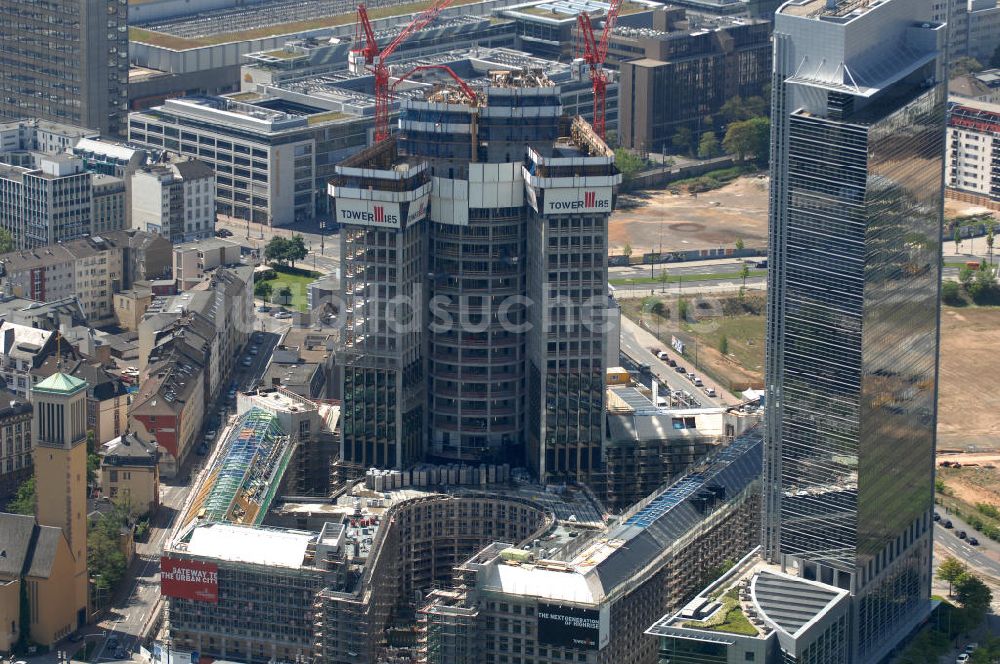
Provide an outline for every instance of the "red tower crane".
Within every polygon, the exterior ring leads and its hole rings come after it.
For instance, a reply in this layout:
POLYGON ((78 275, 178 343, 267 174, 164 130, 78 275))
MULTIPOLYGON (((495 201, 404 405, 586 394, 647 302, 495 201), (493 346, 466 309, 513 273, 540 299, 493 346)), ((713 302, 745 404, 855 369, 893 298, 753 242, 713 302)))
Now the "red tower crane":
POLYGON ((584 61, 589 65, 590 73, 593 84, 593 127, 603 141, 606 134, 606 122, 605 117, 608 74, 603 68, 607 54, 609 37, 612 32, 622 6, 623 0, 611 0, 605 20, 604 28, 599 41, 595 38, 591 18, 586 11, 578 15, 578 26, 582 35, 584 50, 584 61))
POLYGON ((436 0, 433 5, 418 15, 389 45, 382 50, 377 44, 365 5, 358 5, 358 20, 356 38, 356 43, 361 41, 361 30, 364 34, 364 45, 352 50, 349 68, 354 73, 359 73, 367 66, 375 75, 375 143, 381 142, 389 137, 390 75, 386 61, 400 45, 414 32, 423 28, 436 18, 453 0, 436 0))

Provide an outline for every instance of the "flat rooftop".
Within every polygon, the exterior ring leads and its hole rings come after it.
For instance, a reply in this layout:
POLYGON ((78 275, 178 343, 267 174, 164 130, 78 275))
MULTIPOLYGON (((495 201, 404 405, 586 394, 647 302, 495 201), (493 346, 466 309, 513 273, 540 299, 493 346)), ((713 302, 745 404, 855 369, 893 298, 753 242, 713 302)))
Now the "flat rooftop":
POLYGON ((781 6, 778 11, 783 14, 795 16, 822 19, 841 19, 846 21, 866 13, 886 0, 841 0, 831 7, 827 0, 793 0, 781 6))
POLYGON ((275 566, 295 569, 307 566, 305 562, 308 547, 318 539, 319 533, 256 526, 252 527, 231 524, 211 523, 197 526, 192 532, 189 541, 185 544, 175 545, 172 550, 185 551, 192 555, 218 559, 226 561, 275 566))
MULTIPOLYGON (((260 2, 240 7, 208 11, 164 21, 154 21, 130 27, 130 40, 175 50, 183 50, 233 42, 296 34, 356 23, 357 4, 351 0, 279 0, 266 3, 260 2)), ((376 0, 366 3, 370 20, 417 14, 431 6, 430 0, 411 2, 396 0, 376 0)), ((450 7, 475 4, 481 0, 453 0, 450 7)))

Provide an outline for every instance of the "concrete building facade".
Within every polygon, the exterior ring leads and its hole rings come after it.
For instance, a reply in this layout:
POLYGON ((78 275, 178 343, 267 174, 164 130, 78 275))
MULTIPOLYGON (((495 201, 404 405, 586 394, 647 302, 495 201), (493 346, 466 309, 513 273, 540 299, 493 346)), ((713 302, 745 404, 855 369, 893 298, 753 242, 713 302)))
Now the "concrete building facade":
POLYGON ((32 407, 26 398, 5 389, 0 389, 0 498, 13 495, 22 482, 32 475, 32 440, 31 436, 32 416, 32 407))
POLYGON ((190 159, 163 165, 158 165, 137 171, 132 175, 131 184, 133 194, 131 215, 133 227, 146 232, 159 234, 175 244, 213 238, 215 229, 215 173, 209 165, 197 159, 190 159))
POLYGON ((947 192, 948 196, 1000 211, 1000 104, 953 98, 949 110, 945 167, 947 192))
POLYGON ((36 118, 95 129, 107 136, 125 136, 128 93, 128 0, 56 0, 44 3, 25 3, 20 0, 4 0, 0 5, 0 14, 8 18, 0 28, 0 43, 5 54, 0 71, 0 118, 36 118))

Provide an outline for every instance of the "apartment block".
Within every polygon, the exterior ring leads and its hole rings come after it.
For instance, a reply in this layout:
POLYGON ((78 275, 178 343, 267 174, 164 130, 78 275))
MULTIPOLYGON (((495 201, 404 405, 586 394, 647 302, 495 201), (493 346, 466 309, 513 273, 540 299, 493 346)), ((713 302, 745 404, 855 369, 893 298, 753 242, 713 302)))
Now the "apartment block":
POLYGON ((215 208, 215 173, 207 163, 193 158, 164 165, 157 165, 134 172, 131 179, 132 195, 132 227, 151 233, 158 234, 176 244, 214 237, 216 215, 215 208))
POLYGON ((32 445, 31 438, 32 406, 26 398, 0 386, 0 497, 10 497, 22 482, 31 476, 32 462, 32 445))
POLYGON ((952 98, 949 109, 947 139, 947 151, 945 157, 945 174, 948 197, 954 198, 1000 211, 1000 104, 973 101, 968 99, 952 98))
POLYGON ((220 266, 235 265, 239 264, 241 259, 241 251, 239 243, 224 239, 212 238, 190 242, 173 247, 173 275, 179 291, 187 291, 203 281, 206 273, 220 266))

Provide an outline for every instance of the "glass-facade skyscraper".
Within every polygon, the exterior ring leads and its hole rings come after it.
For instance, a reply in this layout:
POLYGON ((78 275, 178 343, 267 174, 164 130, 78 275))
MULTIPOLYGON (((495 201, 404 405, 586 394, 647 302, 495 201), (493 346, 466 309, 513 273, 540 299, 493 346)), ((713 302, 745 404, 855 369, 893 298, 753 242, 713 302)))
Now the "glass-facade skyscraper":
POLYGON ((928 613, 930 598, 943 188, 944 127, 946 95, 943 54, 947 27, 931 21, 932 7, 928 0, 887 0, 883 2, 793 0, 780 7, 775 20, 769 298, 768 306, 764 545, 767 558, 798 574, 852 592, 850 662, 877 662, 928 613))

